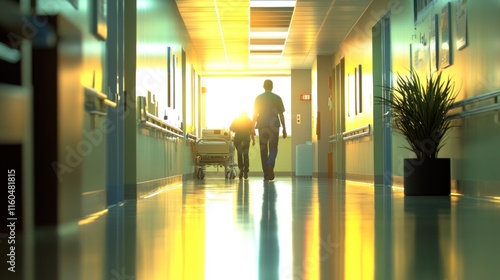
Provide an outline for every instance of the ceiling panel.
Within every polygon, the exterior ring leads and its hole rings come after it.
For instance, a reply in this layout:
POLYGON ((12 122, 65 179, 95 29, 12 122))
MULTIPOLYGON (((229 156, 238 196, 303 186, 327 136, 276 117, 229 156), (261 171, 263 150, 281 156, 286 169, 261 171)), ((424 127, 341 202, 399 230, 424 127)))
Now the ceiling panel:
POLYGON ((249 0, 175 0, 200 59, 201 65, 199 72, 204 75, 253 74, 289 74, 291 69, 306 69, 311 67, 316 55, 325 55, 333 53, 365 10, 372 0, 298 0, 294 8, 250 8, 249 0), (250 55, 259 52, 250 50, 250 43, 261 45, 275 45, 284 44, 284 49, 278 58, 260 59, 250 55), (286 40, 274 38, 266 39, 250 39, 249 33, 256 28, 269 28, 278 27, 289 31, 286 40))

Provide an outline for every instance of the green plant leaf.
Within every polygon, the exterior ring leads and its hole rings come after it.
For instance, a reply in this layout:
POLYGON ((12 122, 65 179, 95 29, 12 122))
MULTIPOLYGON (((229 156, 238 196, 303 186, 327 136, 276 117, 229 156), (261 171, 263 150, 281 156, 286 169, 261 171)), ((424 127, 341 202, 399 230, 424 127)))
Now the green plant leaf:
POLYGON ((442 72, 437 72, 426 77, 425 84, 415 72, 410 72, 410 74, 404 76, 398 73, 396 84, 390 87, 382 87, 390 93, 389 98, 377 97, 375 100, 388 106, 391 110, 392 124, 395 130, 403 135, 409 145, 409 149, 413 151, 417 158, 437 158, 438 153, 443 146, 446 134, 452 128, 451 119, 449 112, 459 92, 455 90, 455 85, 450 77, 443 78, 442 72))

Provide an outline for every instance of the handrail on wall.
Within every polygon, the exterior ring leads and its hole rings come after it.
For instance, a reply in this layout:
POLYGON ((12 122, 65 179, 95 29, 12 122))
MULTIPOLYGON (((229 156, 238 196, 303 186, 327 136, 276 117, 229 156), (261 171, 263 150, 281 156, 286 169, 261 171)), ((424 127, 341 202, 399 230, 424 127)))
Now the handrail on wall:
POLYGON ((369 123, 368 125, 351 130, 343 132, 342 134, 342 138, 344 141, 349 140, 356 139, 354 138, 359 138, 370 135, 371 131, 371 126, 369 123))
POLYGON ((183 138, 183 134, 184 132, 180 129, 173 126, 164 122, 164 121, 152 114, 148 112, 145 112, 147 118, 148 118, 154 121, 152 123, 148 120, 144 121, 145 124, 151 127, 161 131, 168 134, 181 138, 183 138))
POLYGON ((183 136, 170 130, 169 128, 165 128, 152 122, 148 121, 144 121, 143 123, 147 126, 165 133, 176 137, 182 138, 183 136))
POLYGON ((339 141, 339 135, 337 134, 333 134, 335 135, 330 135, 329 138, 329 144, 331 144, 335 143, 339 141))
POLYGON ((456 102, 452 106, 452 108, 461 108, 462 112, 456 113, 449 115, 453 118, 461 118, 477 114, 496 110, 500 110, 500 105, 499 100, 500 94, 500 90, 496 90, 488 93, 483 94, 469 98, 456 102), (490 99, 494 98, 494 103, 474 108, 470 109, 466 109, 466 106, 490 99))
POLYGON ((336 134, 329 136, 329 144, 333 144, 341 140, 348 141, 346 140, 351 140, 357 138, 359 138, 370 135, 371 131, 371 126, 369 123, 368 125, 351 130, 343 132, 343 133, 336 134))
POLYGON ((186 137, 188 141, 196 142, 198 139, 196 135, 189 133, 188 134, 187 132, 186 137))
MULTIPOLYGON (((449 115, 453 118, 461 118, 477 114, 498 110, 500 110, 500 90, 497 90, 490 92, 456 102, 452 106, 453 109, 460 108, 464 111, 456 113, 449 115), (466 108, 467 105, 470 105, 493 98, 494 103, 473 108, 469 109, 466 108)), ((342 133, 342 140, 350 140, 356 138, 365 136, 370 134, 371 129, 370 125, 358 128, 348 131, 342 133)), ((330 145, 339 141, 339 134, 335 134, 328 137, 330 145)))
POLYGON ((116 102, 112 101, 107 98, 107 95, 101 92, 100 92, 93 88, 86 86, 84 86, 85 93, 90 95, 94 96, 103 101, 104 104, 110 107, 116 108, 117 105, 116 102))
POLYGON ((171 125, 154 115, 148 112, 147 109, 146 98, 143 96, 139 96, 137 101, 139 108, 138 107, 139 115, 139 123, 144 125, 148 127, 159 131, 168 135, 173 136, 179 138, 184 138, 183 133, 184 135, 184 131, 171 125))

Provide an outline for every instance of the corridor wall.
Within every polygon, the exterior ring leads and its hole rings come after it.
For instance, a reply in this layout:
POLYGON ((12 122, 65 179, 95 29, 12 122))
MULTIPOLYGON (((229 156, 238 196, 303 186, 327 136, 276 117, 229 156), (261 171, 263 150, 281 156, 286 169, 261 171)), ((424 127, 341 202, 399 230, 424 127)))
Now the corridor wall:
MULTIPOLYGON (((346 76, 358 65, 363 65, 362 88, 364 111, 360 114, 345 114, 346 130, 369 124, 373 125, 375 119, 383 116, 373 116, 373 90, 382 83, 373 79, 372 48, 372 28, 384 16, 390 17, 391 63, 393 81, 398 73, 406 73, 412 68, 422 76, 430 74, 433 69, 431 64, 429 40, 431 36, 430 27, 437 16, 438 20, 437 31, 439 49, 442 42, 441 36, 445 31, 442 19, 447 8, 450 4, 451 35, 450 63, 445 65, 438 62, 437 70, 451 76, 460 92, 457 101, 475 97, 499 90, 500 82, 497 78, 500 64, 500 57, 496 48, 500 36, 494 26, 488 23, 496 20, 495 12, 500 8, 498 1, 473 2, 455 1, 435 0, 417 19, 414 15, 413 1, 398 1, 375 0, 368 8, 334 54, 333 65, 337 65, 341 59, 345 59, 346 76), (462 12, 466 13, 467 45, 457 49, 458 17, 462 12)), ((500 195, 500 174, 493 168, 500 164, 500 149, 495 145, 500 139, 498 131, 498 112, 493 111, 457 119, 454 122, 455 127, 447 137, 447 141, 439 156, 452 158, 452 191, 468 195, 489 197, 500 195)), ((373 183, 374 165, 382 163, 371 160, 366 156, 374 153, 373 136, 357 141, 351 141, 346 144, 346 174, 348 179, 361 179, 373 183)), ((403 159, 413 155, 405 148, 406 142, 399 134, 392 132, 392 171, 393 185, 402 186, 403 159)), ((497 102, 489 100, 480 106, 497 102)), ((378 132, 382 127, 372 127, 378 132)))

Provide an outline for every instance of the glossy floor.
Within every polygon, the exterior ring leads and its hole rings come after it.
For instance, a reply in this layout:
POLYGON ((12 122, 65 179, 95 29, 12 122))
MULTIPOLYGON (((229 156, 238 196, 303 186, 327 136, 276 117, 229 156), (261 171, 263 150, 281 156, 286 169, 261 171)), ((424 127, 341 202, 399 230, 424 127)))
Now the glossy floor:
POLYGON ((455 196, 447 197, 404 197, 401 190, 354 183, 305 178, 278 178, 273 182, 264 182, 259 178, 228 180, 213 177, 200 181, 191 181, 137 201, 130 201, 82 221, 76 230, 60 230, 56 242, 42 234, 38 236, 35 266, 35 279, 110 279, 114 280, 173 279, 245 280, 282 279, 399 279, 500 279, 500 201, 455 196), (50 251, 54 242, 58 244, 56 253, 50 251), (41 256, 49 256, 46 261, 40 260, 41 256), (49 264, 52 257, 56 262, 49 264))

